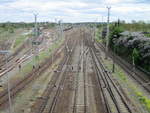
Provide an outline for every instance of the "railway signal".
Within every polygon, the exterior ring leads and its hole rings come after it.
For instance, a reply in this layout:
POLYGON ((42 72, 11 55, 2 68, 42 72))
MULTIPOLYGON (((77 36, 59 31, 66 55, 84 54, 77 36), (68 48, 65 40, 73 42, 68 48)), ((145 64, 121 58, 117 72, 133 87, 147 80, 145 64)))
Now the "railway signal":
POLYGON ((32 44, 35 45, 40 45, 42 43, 39 41, 32 41, 32 44))

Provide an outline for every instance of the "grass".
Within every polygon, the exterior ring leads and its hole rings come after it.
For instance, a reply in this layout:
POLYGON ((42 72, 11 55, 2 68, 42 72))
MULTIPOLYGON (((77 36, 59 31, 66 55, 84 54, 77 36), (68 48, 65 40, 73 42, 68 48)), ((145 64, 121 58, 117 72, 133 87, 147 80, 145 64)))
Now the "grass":
POLYGON ((15 33, 9 33, 8 31, 4 31, 0 33, 0 41, 3 41, 8 40, 11 35, 15 33))
POLYGON ((100 42, 98 43, 102 42, 102 39, 100 35, 102 33, 98 31, 98 30, 97 28, 95 38, 97 42, 100 42))
POLYGON ((135 92, 137 97, 138 97, 138 99, 140 102, 141 103, 146 107, 149 112, 150 112, 150 99, 145 96, 143 96, 142 92, 139 92, 137 91, 135 92))
MULTIPOLYGON (((147 111, 150 112, 150 100, 147 96, 146 97, 142 91, 139 91, 141 90, 137 88, 136 84, 132 83, 134 82, 132 81, 128 78, 126 74, 119 66, 115 65, 115 73, 111 74, 116 78, 117 76, 117 78, 122 85, 127 86, 128 90, 130 90, 130 95, 134 95, 134 97, 137 101, 138 99, 139 104, 140 102, 144 108, 146 108, 147 111)), ((104 63, 106 67, 110 70, 112 70, 112 61, 109 61, 104 58, 103 59, 104 63)))
POLYGON ((147 37, 150 38, 150 34, 143 34, 147 37))
MULTIPOLYGON (((149 113, 150 111, 150 99, 142 93, 143 92, 139 90, 134 83, 130 82, 130 80, 128 79, 126 74, 125 73, 119 66, 115 65, 116 69, 115 67, 115 73, 112 74, 113 76, 118 78, 122 84, 123 83, 126 84, 131 91, 133 91, 129 94, 133 95, 131 94, 135 95, 135 96, 142 105, 146 108, 149 113)), ((112 70, 113 66, 112 65, 112 61, 109 61, 104 58, 103 59, 104 63, 106 67, 110 70, 112 70)), ((96 41, 101 43, 102 42, 103 42, 101 38, 98 36, 99 34, 100 33, 96 32, 96 38, 95 36, 96 41)), ((146 37, 150 37, 150 34, 145 34, 146 37)))
POLYGON ((39 59, 36 59, 39 60, 39 64, 40 63, 45 59, 49 57, 53 51, 61 45, 64 40, 63 38, 63 40, 59 40, 51 46, 47 49, 49 50, 46 50, 42 51, 39 55, 39 59))
POLYGON ((24 41, 33 35, 29 34, 25 35, 20 34, 20 35, 16 37, 14 44, 12 49, 15 50, 21 46, 24 42, 24 41))
POLYGON ((15 41, 13 49, 14 48, 16 48, 23 43, 27 36, 24 35, 22 36, 17 37, 15 41))
POLYGON ((19 76, 21 73, 22 76, 27 74, 32 71, 32 66, 33 62, 29 62, 24 66, 23 65, 23 69, 22 67, 20 74, 19 72, 19 76))
POLYGON ((11 49, 11 51, 15 51, 24 41, 28 36, 29 38, 29 35, 23 35, 24 32, 28 32, 28 30, 23 29, 19 28, 18 29, 14 29, 14 31, 15 32, 11 33, 7 31, 2 31, 4 30, 0 29, 0 43, 4 43, 8 41, 8 40, 13 44, 7 46, 10 47, 6 49, 11 49))
POLYGON ((38 62, 39 64, 43 62, 44 60, 50 56, 53 51, 61 45, 64 40, 58 40, 57 42, 48 48, 48 50, 41 51, 39 54, 39 57, 32 57, 31 61, 26 64, 26 65, 22 67, 21 72, 17 75, 22 75, 22 76, 27 74, 28 73, 32 71, 32 67, 34 63, 36 66, 38 62))

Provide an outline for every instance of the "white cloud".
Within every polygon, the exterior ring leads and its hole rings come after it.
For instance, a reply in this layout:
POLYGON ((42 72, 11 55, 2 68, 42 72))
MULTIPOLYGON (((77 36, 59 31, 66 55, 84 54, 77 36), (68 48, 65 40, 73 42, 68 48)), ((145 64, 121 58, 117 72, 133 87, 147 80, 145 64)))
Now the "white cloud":
POLYGON ((58 1, 46 1, 44 2, 40 0, 31 0, 33 1, 29 0, 18 0, 12 3, 7 4, 8 7, 15 8, 19 10, 19 9, 23 9, 28 11, 28 9, 37 10, 42 12, 42 11, 57 10, 59 7, 59 9, 63 8, 61 9, 66 8, 82 8, 87 6, 87 4, 83 2, 79 2, 71 1, 73 2, 58 1))
POLYGON ((118 3, 122 1, 120 0, 106 0, 105 3, 112 4, 118 3))
POLYGON ((94 20, 93 21, 97 18, 100 18, 101 21, 101 16, 107 16, 107 11, 106 7, 107 5, 111 5, 111 18, 112 20, 116 20, 118 18, 125 19, 129 21, 130 20, 134 19, 134 15, 136 15, 136 19, 144 19, 149 20, 148 16, 144 18, 144 15, 149 15, 150 10, 149 6, 150 6, 149 4, 143 3, 138 4, 137 5, 136 0, 108 0, 102 1, 98 3, 98 0, 95 0, 91 2, 86 1, 82 0, 58 0, 54 1, 50 0, 16 0, 14 1, 0 4, 0 17, 1 15, 0 21, 9 21, 10 19, 13 21, 32 21, 33 16, 32 13, 34 13, 38 12, 39 14, 39 21, 43 21, 54 20, 54 18, 60 18, 64 20, 65 21, 90 21, 94 20))

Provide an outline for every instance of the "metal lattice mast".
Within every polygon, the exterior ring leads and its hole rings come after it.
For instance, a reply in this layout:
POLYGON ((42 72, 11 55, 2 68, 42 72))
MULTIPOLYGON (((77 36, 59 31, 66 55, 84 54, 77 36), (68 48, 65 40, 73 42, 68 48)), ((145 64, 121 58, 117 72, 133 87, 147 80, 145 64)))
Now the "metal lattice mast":
POLYGON ((108 11, 107 26, 107 30, 106 43, 106 60, 108 56, 109 46, 109 28, 110 16, 110 11, 111 7, 107 7, 108 11))

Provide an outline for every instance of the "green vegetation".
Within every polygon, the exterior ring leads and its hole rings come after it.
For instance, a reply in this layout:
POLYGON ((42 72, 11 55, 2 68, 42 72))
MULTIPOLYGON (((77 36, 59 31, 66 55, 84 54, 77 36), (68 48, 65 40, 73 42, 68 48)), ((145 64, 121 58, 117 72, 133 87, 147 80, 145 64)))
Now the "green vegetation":
POLYGON ((143 21, 138 21, 132 20, 132 22, 131 23, 127 23, 124 21, 120 21, 120 25, 124 28, 123 29, 134 32, 137 31, 150 32, 150 23, 146 23, 143 21))
POLYGON ((138 50, 135 48, 133 50, 132 57, 134 61, 135 64, 138 64, 140 58, 140 54, 138 50))
POLYGON ((51 45, 49 49, 48 47, 48 49, 41 52, 40 52, 39 57, 38 61, 39 60, 38 62, 40 63, 44 61, 43 60, 47 58, 51 55, 53 51, 61 45, 64 40, 63 38, 63 40, 59 40, 54 44, 52 46, 51 45))
POLYGON ((25 66, 23 66, 20 73, 19 74, 19 75, 24 76, 30 72, 32 71, 33 61, 32 62, 28 62, 25 66))
POLYGON ((150 38, 150 33, 146 34, 143 34, 147 37, 150 38))
POLYGON ((142 96, 144 95, 140 92, 136 92, 136 94, 140 102, 145 106, 146 106, 146 107, 150 113, 150 98, 149 100, 146 96, 142 96))
POLYGON ((46 58, 50 58, 49 57, 55 49, 59 47, 62 43, 64 40, 58 40, 55 44, 51 45, 47 50, 42 51, 39 53, 39 57, 35 56, 37 57, 32 57, 30 61, 29 61, 24 65, 22 67, 21 71, 18 71, 20 72, 16 74, 20 76, 20 77, 24 77, 26 75, 30 72, 32 71, 33 65, 37 65, 45 61, 46 58))
POLYGON ((21 23, 13 23, 7 22, 9 23, 0 23, 0 45, 1 43, 0 47, 1 46, 5 47, 5 49, 10 49, 10 46, 12 50, 13 49, 19 46, 21 43, 26 37, 21 35, 23 34, 22 33, 26 31, 26 32, 30 30, 24 29, 24 28, 21 23), (7 43, 10 43, 11 41, 11 44, 8 45, 7 43), (12 47, 11 45, 12 44, 12 47))
MULTIPOLYGON (((146 72, 150 72, 150 64, 149 59, 150 61, 149 50, 149 45, 150 43, 147 41, 145 41, 145 42, 141 40, 143 37, 141 39, 139 38, 137 39, 139 40, 134 40, 136 37, 134 35, 130 35, 130 34, 126 36, 122 36, 121 32, 128 30, 133 31, 131 30, 137 31, 142 31, 146 34, 144 35, 149 35, 150 28, 148 28, 148 26, 150 27, 150 24, 148 24, 140 22, 127 23, 120 21, 116 22, 118 23, 112 23, 110 26, 110 32, 109 37, 110 41, 109 45, 112 51, 115 51, 116 54, 120 56, 128 62, 133 63, 133 57, 135 62, 136 67, 139 67, 146 72), (130 28, 132 28, 132 30, 129 29, 130 28), (144 29, 146 28, 147 30, 144 29), (134 56, 133 54, 134 52, 134 56)), ((103 36, 95 39, 98 40, 96 41, 103 40, 99 42, 103 42, 101 43, 105 44, 106 38, 106 27, 103 27, 103 33, 101 33, 105 36, 103 36)), ((97 31, 102 31, 101 28, 97 28, 100 29, 97 31)))
POLYGON ((23 44, 24 40, 28 37, 26 35, 22 35, 24 36, 17 37, 15 41, 13 49, 14 48, 15 48, 22 44, 23 44))
MULTIPOLYGON (((134 83, 130 80, 129 79, 123 70, 117 65, 114 67, 116 67, 115 69, 115 73, 112 73, 113 76, 118 79, 120 84, 124 87, 126 86, 128 90, 130 95, 131 95, 131 97, 133 96, 135 100, 138 100, 147 111, 150 112, 150 99, 143 94, 142 91, 140 91, 134 83)), ((103 60, 106 67, 110 70, 112 70, 112 61, 108 60, 106 60, 103 56, 103 60)))
POLYGON ((97 42, 102 42, 101 34, 101 30, 97 29, 96 30, 95 38, 97 42))
MULTIPOLYGON (((139 49, 137 45, 135 45, 129 48, 122 44, 123 45, 116 44, 115 40, 118 40, 121 36, 121 34, 120 33, 126 30, 133 31, 138 31, 149 32, 150 30, 150 24, 142 23, 135 23, 127 24, 123 22, 118 23, 120 24, 116 23, 111 24, 110 29, 110 48, 113 50, 115 46, 115 49, 116 53, 123 58, 128 61, 131 61, 131 64, 134 57, 135 64, 141 66, 147 70, 150 70, 150 66, 148 62, 149 62, 149 58, 145 58, 143 62, 143 60, 141 60, 141 54, 139 49), (137 47, 134 47, 135 46, 137 47)), ((149 113, 150 111, 150 99, 146 96, 144 94, 141 90, 139 90, 135 84, 130 80, 128 78, 124 72, 120 67, 116 66, 115 71, 116 72, 112 75, 118 79, 119 79, 120 85, 121 83, 124 87, 126 86, 129 91, 130 94, 132 98, 136 99, 141 103, 144 108, 146 108, 149 113)), ((112 70, 112 62, 111 62, 108 60, 106 60, 103 58, 105 65, 109 68, 107 69, 112 70)), ((134 38, 131 36, 127 38, 129 39, 127 40, 131 40, 134 38)), ((101 41, 102 39, 104 44, 105 39, 106 38, 100 38, 101 41)), ((150 35, 149 33, 145 34, 149 37, 150 35)), ((98 30, 101 31, 101 29, 98 30)), ((137 44, 139 43, 134 43, 137 44)), ((149 45, 148 43, 147 45, 149 45)))
MULTIPOLYGON (((110 28, 110 32, 111 30, 110 34, 109 38, 110 36, 109 40, 110 38, 110 47, 115 48, 113 46, 115 45, 113 41, 114 39, 118 39, 121 35, 120 33, 121 33, 125 30, 118 24, 120 23, 115 23, 115 25, 111 25, 110 28)), ((116 47, 116 49, 117 49, 117 48, 116 47)))
POLYGON ((115 26, 111 26, 110 29, 111 33, 110 31, 110 38, 119 38, 121 36, 120 32, 121 33, 125 30, 123 28, 118 25, 115 24, 115 26))
POLYGON ((14 40, 15 40, 14 45, 13 43, 13 48, 11 49, 15 50, 21 46, 25 41, 26 39, 27 41, 27 39, 32 37, 32 34, 25 34, 27 35, 20 33, 22 34, 18 34, 14 40))
MULTIPOLYGON (((8 31, 3 31, 1 28, 0 33, 0 41, 2 42, 3 41, 7 41, 11 35, 15 34, 13 33, 9 33, 8 31)), ((15 29, 14 33, 15 31, 16 31, 15 29)))
MULTIPOLYGON (((0 23, 0 33, 6 31, 10 31, 8 32, 13 33, 14 30, 20 28, 26 28, 26 29, 30 28, 34 28, 34 23, 23 23, 25 22, 15 23, 8 22, 6 23, 0 23)), ((55 25, 55 23, 51 23, 45 22, 47 23, 43 22, 40 22, 39 25, 39 27, 46 26, 49 28, 56 26, 55 25)))

